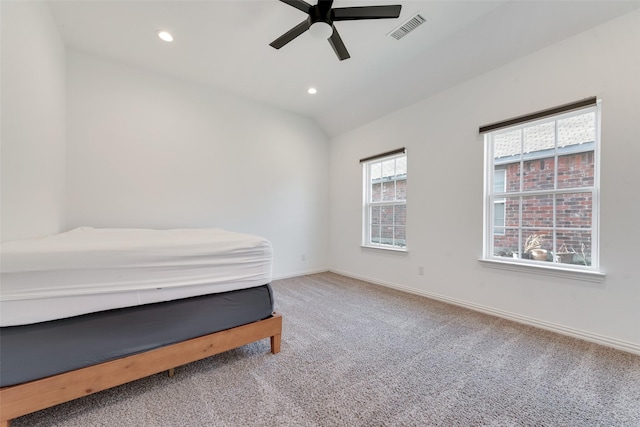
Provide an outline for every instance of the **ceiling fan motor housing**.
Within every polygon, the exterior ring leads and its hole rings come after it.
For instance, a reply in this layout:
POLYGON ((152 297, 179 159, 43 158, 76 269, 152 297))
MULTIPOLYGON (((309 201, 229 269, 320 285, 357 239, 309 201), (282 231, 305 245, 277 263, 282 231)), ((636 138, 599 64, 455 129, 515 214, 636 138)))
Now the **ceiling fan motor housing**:
POLYGON ((320 22, 328 24, 330 26, 332 26, 333 20, 332 21, 331 5, 324 2, 319 2, 319 3, 311 7, 309 11, 309 21, 310 25, 320 22))

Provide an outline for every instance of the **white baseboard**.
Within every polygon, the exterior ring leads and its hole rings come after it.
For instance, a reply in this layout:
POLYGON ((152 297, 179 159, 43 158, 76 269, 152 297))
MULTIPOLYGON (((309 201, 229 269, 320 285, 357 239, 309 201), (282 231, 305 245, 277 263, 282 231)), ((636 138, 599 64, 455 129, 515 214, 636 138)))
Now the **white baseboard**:
POLYGON ((286 279, 290 278, 303 276, 308 275, 321 273, 325 273, 329 271, 327 268, 322 268, 324 269, 307 270, 279 275, 274 276, 273 275, 272 280, 277 280, 286 279))
POLYGON ((581 330, 505 311, 429 292, 419 290, 400 285, 364 276, 357 275, 342 271, 331 269, 330 271, 334 273, 360 280, 433 299, 487 314, 503 318, 524 324, 591 342, 635 354, 640 355, 640 345, 638 344, 604 336, 581 330))

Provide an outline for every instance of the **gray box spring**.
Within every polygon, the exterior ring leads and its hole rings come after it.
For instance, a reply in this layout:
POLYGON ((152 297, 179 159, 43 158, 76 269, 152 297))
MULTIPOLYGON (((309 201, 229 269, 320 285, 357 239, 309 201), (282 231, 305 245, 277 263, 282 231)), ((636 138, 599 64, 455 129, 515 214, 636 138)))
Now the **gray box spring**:
POLYGON ((269 284, 258 287, 146 305, 112 310, 35 324, 0 328, 0 386, 4 387, 38 379, 161 347, 267 318, 273 313, 273 294, 269 284))

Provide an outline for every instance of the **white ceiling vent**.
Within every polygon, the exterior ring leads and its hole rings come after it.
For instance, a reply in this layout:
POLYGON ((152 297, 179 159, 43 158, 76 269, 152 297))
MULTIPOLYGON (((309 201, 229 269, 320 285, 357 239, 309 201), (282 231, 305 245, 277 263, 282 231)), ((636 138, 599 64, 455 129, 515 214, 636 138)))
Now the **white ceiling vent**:
POLYGON ((419 14, 417 14, 412 17, 406 21, 400 26, 392 31, 388 35, 398 40, 407 35, 407 34, 415 29, 426 21, 424 17, 419 14))

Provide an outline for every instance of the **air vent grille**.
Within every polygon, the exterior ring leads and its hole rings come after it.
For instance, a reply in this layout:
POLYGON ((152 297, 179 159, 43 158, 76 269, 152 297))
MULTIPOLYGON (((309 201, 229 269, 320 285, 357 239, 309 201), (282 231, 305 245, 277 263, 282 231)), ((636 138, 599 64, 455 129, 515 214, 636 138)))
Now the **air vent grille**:
POLYGON ((415 29, 426 21, 424 17, 419 14, 416 14, 390 33, 388 34, 397 40, 398 40, 407 35, 407 34, 415 29))

